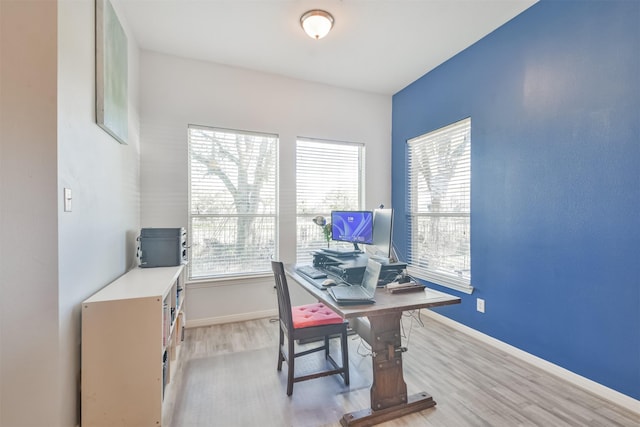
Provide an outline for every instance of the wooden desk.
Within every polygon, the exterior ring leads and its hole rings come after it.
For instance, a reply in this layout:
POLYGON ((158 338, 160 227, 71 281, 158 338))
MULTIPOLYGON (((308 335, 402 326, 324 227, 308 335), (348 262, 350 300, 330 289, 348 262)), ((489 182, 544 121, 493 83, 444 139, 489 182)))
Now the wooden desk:
POLYGON ((370 393, 371 407, 344 415, 341 420, 341 426, 368 426, 381 423, 414 412, 421 411, 437 404, 430 395, 424 392, 408 396, 403 374, 401 336, 401 319, 403 311, 413 310, 460 303, 460 298, 436 291, 429 291, 428 295, 423 291, 396 294, 392 294, 383 289, 377 289, 375 296, 376 303, 371 305, 339 306, 327 292, 316 287, 305 277, 298 274, 293 266, 285 266, 286 273, 296 282, 312 295, 349 321, 352 328, 371 346, 372 352, 373 381, 370 393))

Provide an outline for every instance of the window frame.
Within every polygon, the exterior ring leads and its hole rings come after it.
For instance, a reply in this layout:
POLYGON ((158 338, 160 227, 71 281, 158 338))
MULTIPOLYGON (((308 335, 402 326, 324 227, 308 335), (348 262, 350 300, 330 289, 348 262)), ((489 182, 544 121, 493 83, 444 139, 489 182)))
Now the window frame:
MULTIPOLYGON (((312 219, 317 216, 324 216, 327 222, 330 223, 331 210, 345 209, 350 210, 364 210, 365 180, 365 161, 366 147, 364 143, 351 142, 304 137, 296 137, 295 149, 296 168, 295 172, 296 186, 296 206, 295 210, 296 226, 296 263, 310 263, 312 259, 312 252, 328 246, 323 234, 323 228, 313 223, 312 219), (302 203, 300 199, 302 183, 300 179, 299 172, 301 161, 299 149, 300 143, 317 144, 318 147, 323 146, 323 150, 329 151, 331 146, 340 146, 348 150, 355 146, 357 153, 357 165, 353 165, 357 173, 357 196, 356 205, 346 204, 329 206, 325 209, 319 208, 307 212, 301 213, 299 209, 302 203), (301 238, 301 229, 302 225, 308 225, 303 234, 310 236, 310 241, 301 238), (302 243, 308 244, 307 249, 301 247, 302 243)), ((353 248, 352 244, 344 243, 331 240, 330 245, 336 247, 353 248)), ((323 182, 327 173, 326 168, 318 177, 319 182, 323 182)))
POLYGON ((473 292, 471 272, 471 125, 471 118, 469 117, 414 138, 407 140, 407 234, 408 240, 407 253, 408 273, 412 276, 426 281, 470 294, 473 292), (436 190, 432 180, 430 185, 424 177, 426 172, 431 173, 434 169, 430 163, 420 170, 416 170, 418 162, 423 165, 428 163, 428 153, 418 157, 415 153, 421 148, 423 153, 429 148, 435 148, 440 166, 446 160, 446 167, 438 170, 442 183, 442 170, 447 182, 436 190), (447 249, 456 246, 454 251, 440 252, 441 244, 429 253, 424 251, 426 237, 425 229, 440 230, 441 224, 457 231, 440 232, 436 235, 458 238, 455 245, 447 244, 447 249), (434 194, 440 194, 437 203, 433 202, 435 198, 434 194), (450 209, 439 209, 446 204, 450 209), (429 268, 430 263, 436 265, 436 268, 429 268), (420 199, 429 199, 430 204, 420 199), (421 192, 428 193, 421 197, 421 192), (443 267, 446 261, 447 267, 443 267))
POLYGON ((218 272, 212 270, 207 274, 194 275, 194 249, 198 246, 194 241, 195 236, 193 228, 195 218, 232 218, 249 217, 255 219, 267 220, 271 223, 272 251, 268 256, 269 260, 278 258, 279 246, 279 135, 270 133, 239 130, 212 126, 189 124, 187 128, 188 162, 188 168, 187 172, 188 178, 188 235, 189 245, 188 256, 189 260, 188 269, 188 281, 193 282, 214 281, 224 279, 237 279, 267 275, 271 274, 270 263, 265 260, 263 268, 257 269, 249 269, 245 271, 234 271, 218 272), (194 213, 193 204, 192 145, 191 133, 192 129, 248 136, 252 136, 272 139, 271 156, 273 167, 273 187, 268 190, 272 192, 269 198, 273 198, 273 205, 271 213, 242 214, 237 212, 233 213, 194 213))

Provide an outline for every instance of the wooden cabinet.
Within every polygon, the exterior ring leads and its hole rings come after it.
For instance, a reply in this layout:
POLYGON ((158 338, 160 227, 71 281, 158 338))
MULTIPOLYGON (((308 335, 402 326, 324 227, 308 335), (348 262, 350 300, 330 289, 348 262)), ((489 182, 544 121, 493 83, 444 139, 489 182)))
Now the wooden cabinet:
POLYGON ((135 268, 107 286, 82 303, 81 386, 81 418, 83 427, 104 426, 161 426, 164 389, 170 385, 172 368, 177 363, 185 319, 183 310, 186 293, 184 265, 173 267, 135 268))

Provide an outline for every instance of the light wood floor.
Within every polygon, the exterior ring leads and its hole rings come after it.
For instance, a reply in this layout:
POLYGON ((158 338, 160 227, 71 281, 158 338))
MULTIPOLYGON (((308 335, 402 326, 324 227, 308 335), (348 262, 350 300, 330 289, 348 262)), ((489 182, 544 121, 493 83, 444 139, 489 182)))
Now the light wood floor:
MULTIPOLYGON (((339 420, 343 414, 368 407, 371 381, 371 358, 356 334, 349 341, 351 385, 346 387, 339 376, 325 377, 295 384, 293 396, 287 398, 285 371, 277 372, 277 323, 262 319, 186 330, 178 367, 172 374, 172 383, 165 399, 164 425, 169 427, 250 426, 339 426, 339 420)), ((414 317, 403 318, 404 344, 409 349, 403 356, 404 372, 409 394, 425 391, 433 396, 437 403, 436 407, 382 424, 383 427, 408 426, 461 427, 474 426, 618 426, 639 427, 640 417, 479 341, 423 315, 420 322, 414 317)), ((322 354, 307 356, 308 363, 296 365, 297 369, 310 369, 314 363, 322 363, 322 354)), ((335 339, 335 352, 340 350, 335 339)))

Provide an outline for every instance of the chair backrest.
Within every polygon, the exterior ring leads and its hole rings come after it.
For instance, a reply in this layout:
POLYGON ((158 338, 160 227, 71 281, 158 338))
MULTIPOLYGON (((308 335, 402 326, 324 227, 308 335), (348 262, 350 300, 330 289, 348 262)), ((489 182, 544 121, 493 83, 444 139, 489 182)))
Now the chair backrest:
POLYGON ((274 275, 278 300, 279 319, 281 326, 285 328, 289 332, 293 331, 293 324, 291 303, 286 276, 282 262, 272 261, 271 264, 274 275))

